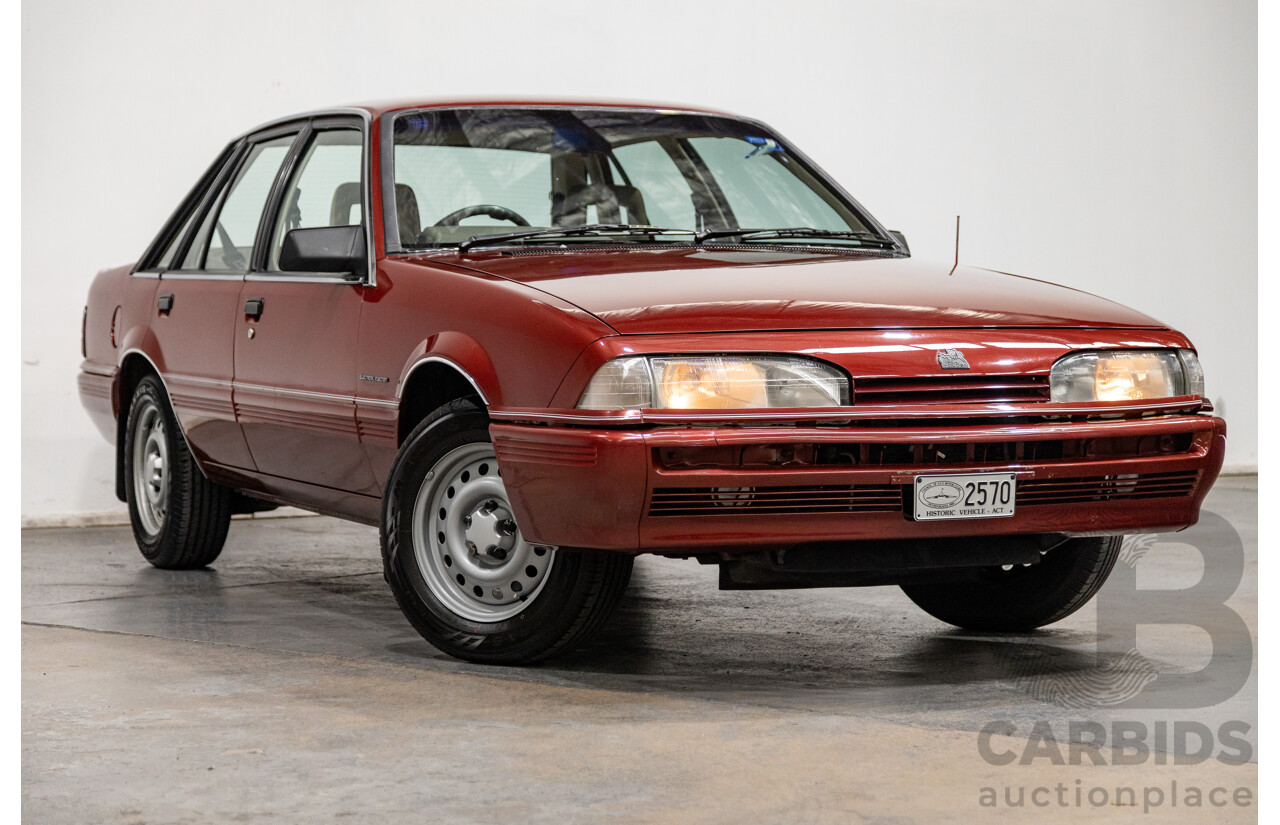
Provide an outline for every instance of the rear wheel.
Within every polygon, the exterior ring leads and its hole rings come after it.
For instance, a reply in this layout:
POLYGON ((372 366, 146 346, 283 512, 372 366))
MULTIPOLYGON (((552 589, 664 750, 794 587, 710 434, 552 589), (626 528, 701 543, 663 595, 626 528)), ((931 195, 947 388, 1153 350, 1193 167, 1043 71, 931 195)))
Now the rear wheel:
POLYGON ((1120 536, 1073 538, 1046 553, 1040 562, 1027 566, 1016 565, 1007 570, 1000 567, 980 570, 974 580, 950 583, 902 585, 902 589, 911 600, 935 618, 962 628, 986 631, 1027 631, 1061 620, 1077 610, 1096 594, 1113 568, 1121 546, 1120 536))
POLYGON ((469 661, 514 664, 527 663, 566 652, 589 640, 615 610, 628 582, 633 558, 605 552, 570 552, 525 541, 516 522, 489 437, 487 416, 473 403, 461 399, 435 410, 409 434, 394 465, 383 506, 382 535, 385 576, 404 614, 427 641, 446 653, 469 661))
POLYGON ((224 545, 230 521, 232 496, 229 490, 206 479, 196 465, 178 425, 160 381, 153 375, 140 380, 132 398, 127 417, 125 449, 126 497, 135 539, 144 557, 156 567, 167 569, 189 569, 203 567, 216 559, 224 545))

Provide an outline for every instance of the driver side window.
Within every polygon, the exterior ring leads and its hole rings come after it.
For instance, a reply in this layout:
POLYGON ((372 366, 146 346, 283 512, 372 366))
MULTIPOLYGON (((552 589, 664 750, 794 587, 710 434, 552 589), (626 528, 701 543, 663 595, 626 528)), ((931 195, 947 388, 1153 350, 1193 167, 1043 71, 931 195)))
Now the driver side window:
POLYGON ((220 204, 216 204, 209 210, 182 264, 182 270, 200 270, 212 272, 244 272, 248 270, 258 227, 269 192, 295 136, 290 135, 253 145, 220 204))
POLYGON ((358 129, 338 128, 316 133, 286 188, 273 232, 268 267, 269 271, 280 271, 279 258, 285 236, 290 230, 359 225, 363 218, 362 137, 358 129))

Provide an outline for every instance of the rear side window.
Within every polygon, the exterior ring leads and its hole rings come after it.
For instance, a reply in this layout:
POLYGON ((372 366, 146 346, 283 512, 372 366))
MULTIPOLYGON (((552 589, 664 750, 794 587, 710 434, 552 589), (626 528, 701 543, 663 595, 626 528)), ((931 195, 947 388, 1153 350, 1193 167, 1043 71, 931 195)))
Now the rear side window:
POLYGON ((193 209, 178 232, 172 238, 156 263, 154 268, 161 270, 168 270, 173 264, 174 257, 179 246, 193 225, 198 214, 198 210, 193 209))
POLYGON ((234 147, 228 146, 205 172, 184 199, 177 210, 139 260, 138 271, 162 271, 177 266, 178 253, 182 250, 185 238, 201 214, 200 206, 220 174, 233 157, 234 147))
POLYGON ((253 145, 222 201, 209 211, 182 265, 182 269, 216 272, 244 272, 248 270, 259 223, 271 188, 295 136, 290 135, 253 145))

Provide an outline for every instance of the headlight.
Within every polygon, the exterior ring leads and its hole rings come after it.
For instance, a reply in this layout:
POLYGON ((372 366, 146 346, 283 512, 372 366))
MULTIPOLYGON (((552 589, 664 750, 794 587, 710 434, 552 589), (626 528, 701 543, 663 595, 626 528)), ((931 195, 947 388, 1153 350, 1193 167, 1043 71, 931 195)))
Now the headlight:
POLYGON ((1052 367, 1050 375, 1050 400, 1056 402, 1121 401, 1157 399, 1188 395, 1204 395, 1203 372, 1194 350, 1118 350, 1081 353, 1064 357, 1052 367))
POLYGON ((654 408, 681 409, 721 409, 840 406, 849 402, 849 381, 836 367, 808 359, 783 356, 627 356, 608 362, 593 377, 578 404, 578 408, 608 410, 654 408))

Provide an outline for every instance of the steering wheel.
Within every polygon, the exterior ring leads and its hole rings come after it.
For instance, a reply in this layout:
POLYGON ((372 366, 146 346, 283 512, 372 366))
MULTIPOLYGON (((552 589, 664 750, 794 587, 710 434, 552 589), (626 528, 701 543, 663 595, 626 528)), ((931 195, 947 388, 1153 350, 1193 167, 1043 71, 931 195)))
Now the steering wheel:
POLYGON ((436 222, 433 226, 457 226, 463 219, 478 215, 486 215, 495 219, 509 221, 518 226, 526 227, 530 226, 529 222, 523 217, 511 209, 502 206, 491 204, 480 204, 466 207, 453 211, 436 222))

